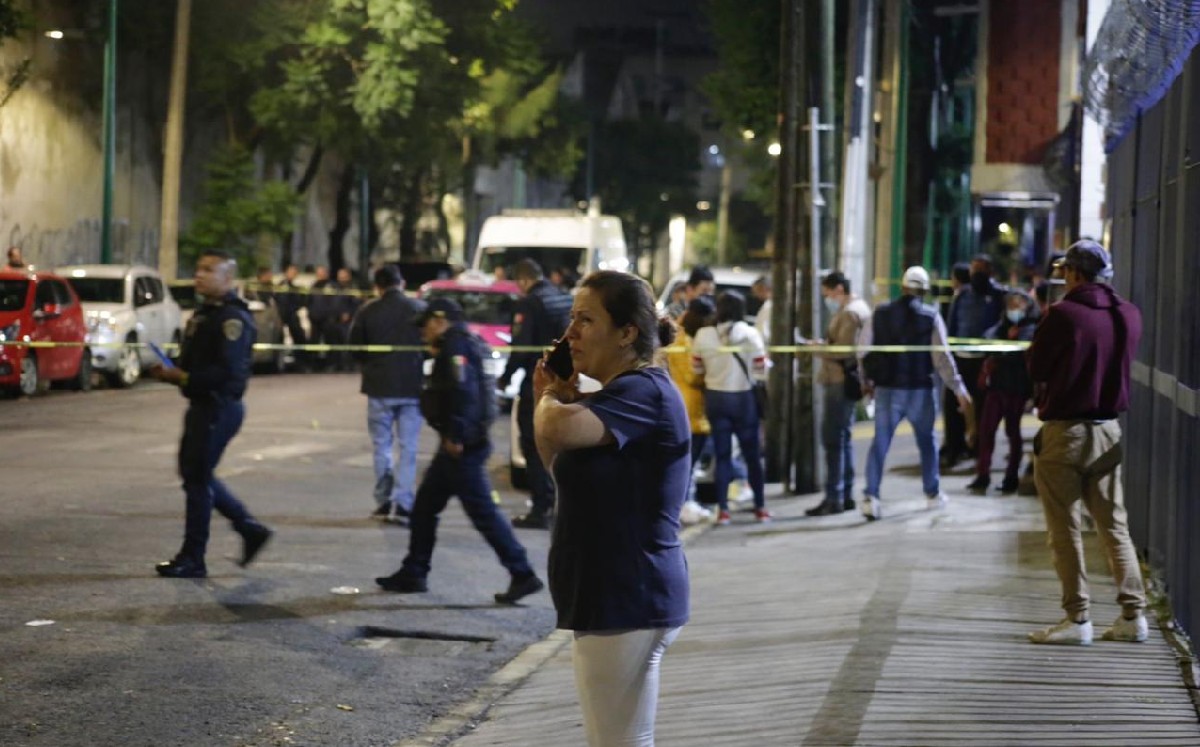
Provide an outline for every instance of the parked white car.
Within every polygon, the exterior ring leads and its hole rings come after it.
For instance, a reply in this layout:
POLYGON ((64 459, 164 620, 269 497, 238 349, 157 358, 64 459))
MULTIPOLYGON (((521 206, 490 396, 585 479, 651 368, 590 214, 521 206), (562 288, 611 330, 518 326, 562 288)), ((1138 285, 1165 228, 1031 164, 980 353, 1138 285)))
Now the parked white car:
POLYGON ((155 362, 157 358, 149 348, 140 346, 109 347, 116 343, 154 343, 164 346, 179 343, 182 335, 181 309, 169 292, 157 270, 144 265, 81 265, 58 268, 59 273, 68 278, 81 300, 88 329, 87 340, 92 353, 93 370, 104 373, 114 386, 127 387, 135 383, 141 375, 142 368, 155 362))

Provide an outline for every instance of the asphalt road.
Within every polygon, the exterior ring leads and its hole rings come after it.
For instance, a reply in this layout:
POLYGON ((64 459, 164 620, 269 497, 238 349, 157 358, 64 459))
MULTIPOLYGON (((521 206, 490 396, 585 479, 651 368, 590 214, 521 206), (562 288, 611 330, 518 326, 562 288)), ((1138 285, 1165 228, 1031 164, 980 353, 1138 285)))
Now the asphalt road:
MULTIPOLYGON (((549 596, 543 592, 517 607, 496 606, 491 595, 507 586, 507 575, 454 501, 443 517, 428 594, 396 595, 377 591, 372 578, 395 571, 407 546, 408 530, 373 521, 371 457, 357 375, 256 376, 247 397, 248 418, 218 470, 231 487, 278 535, 249 570, 236 567, 241 542, 221 518, 215 515, 206 580, 165 580, 154 575, 153 564, 175 553, 182 535, 183 497, 174 469, 185 402, 172 387, 144 382, 127 391, 53 392, 44 398, 0 400, 0 744, 13 747, 130 746, 388 745, 416 733, 554 625, 549 596)), ((525 497, 507 486, 507 418, 494 425, 493 475, 507 514, 519 511, 525 497)), ((519 535, 544 576, 547 533, 524 530, 519 535)), ((420 470, 433 454, 434 436, 427 427, 422 433, 420 470)))

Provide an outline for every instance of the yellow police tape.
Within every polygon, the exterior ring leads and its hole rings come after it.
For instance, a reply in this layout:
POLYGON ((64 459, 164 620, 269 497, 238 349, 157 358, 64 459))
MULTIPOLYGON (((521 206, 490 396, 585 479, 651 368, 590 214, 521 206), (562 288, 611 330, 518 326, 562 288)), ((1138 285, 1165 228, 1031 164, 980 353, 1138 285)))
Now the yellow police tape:
MULTIPOLYGON (((947 346, 921 345, 879 345, 863 346, 814 344, 808 345, 768 346, 765 351, 770 354, 841 354, 861 352, 882 352, 891 353, 944 351, 947 347, 954 353, 999 353, 1023 351, 1029 347, 1029 342, 965 338, 951 338, 947 346)), ((378 353, 403 352, 428 352, 427 346, 402 346, 376 345, 256 343, 253 350, 277 350, 307 352, 355 352, 378 353)), ((112 349, 149 347, 149 343, 125 342, 95 343, 18 340, 0 340, 0 348, 9 347, 40 349, 62 347, 78 347, 112 349)), ((501 353, 526 352, 542 353, 551 348, 541 346, 493 346, 491 350, 501 353)), ((690 348, 673 345, 660 350, 665 353, 688 353, 690 348)), ((716 349, 722 352, 743 352, 743 348, 735 346, 723 346, 716 349)), ((173 350, 179 346, 174 343, 165 343, 160 346, 165 350, 173 350)))

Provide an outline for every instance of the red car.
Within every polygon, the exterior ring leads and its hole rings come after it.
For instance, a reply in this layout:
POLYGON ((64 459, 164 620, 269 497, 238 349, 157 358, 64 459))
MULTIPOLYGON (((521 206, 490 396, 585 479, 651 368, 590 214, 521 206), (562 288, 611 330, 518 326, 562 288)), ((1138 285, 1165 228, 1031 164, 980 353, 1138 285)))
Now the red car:
POLYGON ((0 388, 25 395, 32 395, 45 390, 51 381, 68 381, 74 389, 84 390, 91 389, 91 354, 83 345, 87 331, 81 303, 69 281, 52 273, 5 268, 0 270, 0 388), (8 343, 12 341, 70 343, 75 345, 40 347, 13 346, 8 343))

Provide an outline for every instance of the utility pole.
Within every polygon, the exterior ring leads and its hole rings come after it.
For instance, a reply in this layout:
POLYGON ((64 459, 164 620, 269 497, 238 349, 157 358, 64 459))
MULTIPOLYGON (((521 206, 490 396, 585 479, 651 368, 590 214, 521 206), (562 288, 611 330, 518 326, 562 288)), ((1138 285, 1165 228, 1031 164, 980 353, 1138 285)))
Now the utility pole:
POLYGON ((103 154, 102 179, 103 185, 101 230, 100 263, 105 264, 112 263, 112 247, 113 195, 115 175, 115 150, 117 54, 117 38, 118 0, 109 0, 108 30, 104 58, 102 122, 103 138, 102 150, 103 154))
POLYGON ((160 239, 158 263, 161 275, 169 282, 178 276, 179 198, 183 147, 184 120, 186 99, 188 54, 190 39, 190 21, 192 0, 178 0, 168 111, 167 115, 163 175, 160 239))
MULTIPOLYGON (((780 344, 793 344, 796 330, 811 337, 816 276, 810 271, 813 263, 810 216, 804 206, 813 200, 812 185, 802 185, 800 180, 811 180, 811 143, 803 138, 801 129, 807 129, 808 75, 806 52, 814 47, 805 34, 811 30, 805 0, 781 0, 780 145, 773 269, 772 340, 780 344)), ((817 488, 816 451, 813 406, 812 356, 774 352, 769 384, 773 404, 767 417, 767 473, 770 480, 783 482, 792 493, 814 492, 817 488)))
POLYGON ((727 150, 723 153, 724 162, 722 167, 718 205, 717 235, 716 239, 717 247, 717 265, 728 265, 729 211, 732 187, 732 154, 727 150))
MULTIPOLYGON (((839 200, 837 189, 839 178, 835 139, 832 132, 820 137, 820 173, 822 181, 835 185, 825 193, 825 204, 820 214, 821 244, 813 249, 820 257, 819 267, 825 269, 837 269, 838 225, 837 219, 839 200)), ((836 121, 835 63, 836 43, 836 0, 821 0, 820 21, 821 30, 819 47, 821 82, 819 101, 820 121, 831 124, 836 121)))

